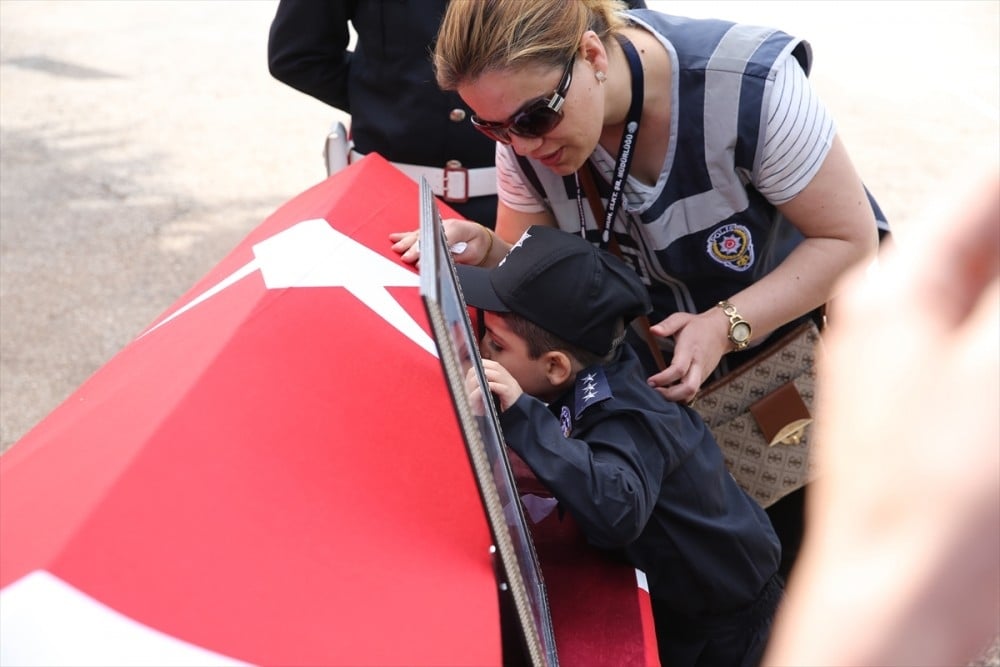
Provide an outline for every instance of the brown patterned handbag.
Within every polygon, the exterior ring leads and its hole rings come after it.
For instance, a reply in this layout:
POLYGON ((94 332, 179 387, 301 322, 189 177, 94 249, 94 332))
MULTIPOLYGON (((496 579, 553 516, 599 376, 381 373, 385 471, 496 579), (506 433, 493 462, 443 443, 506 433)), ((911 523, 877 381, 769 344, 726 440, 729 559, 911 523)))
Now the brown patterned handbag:
POLYGON ((702 415, 719 444, 729 470, 740 486, 764 508, 812 480, 817 472, 809 450, 815 387, 815 364, 817 355, 822 353, 820 331, 811 318, 770 344, 766 350, 718 380, 704 387, 691 406, 702 415))

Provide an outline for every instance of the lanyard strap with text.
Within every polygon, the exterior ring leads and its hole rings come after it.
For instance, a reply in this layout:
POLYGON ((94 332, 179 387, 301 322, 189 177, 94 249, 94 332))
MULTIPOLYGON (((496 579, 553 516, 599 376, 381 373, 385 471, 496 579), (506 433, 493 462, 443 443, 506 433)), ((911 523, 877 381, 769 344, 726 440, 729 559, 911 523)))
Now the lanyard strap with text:
MULTIPOLYGON (((644 96, 644 80, 641 61, 632 43, 622 35, 616 35, 630 65, 632 95, 614 171, 612 175, 611 192, 606 209, 604 222, 602 226, 601 247, 607 248, 614 221, 621 203, 623 190, 631 165, 633 153, 641 119, 644 96)), ((585 219, 583 211, 582 194, 578 174, 577 177, 577 199, 581 228, 581 236, 585 234, 585 219)), ((586 163, 583 168, 589 168, 586 163)))

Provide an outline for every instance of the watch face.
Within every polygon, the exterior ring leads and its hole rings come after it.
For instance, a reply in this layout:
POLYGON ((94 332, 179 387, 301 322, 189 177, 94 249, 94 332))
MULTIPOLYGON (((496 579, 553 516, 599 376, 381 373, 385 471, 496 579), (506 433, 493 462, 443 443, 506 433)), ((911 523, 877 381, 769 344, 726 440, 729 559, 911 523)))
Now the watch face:
POLYGON ((730 335, 735 342, 742 343, 749 340, 751 329, 749 324, 745 322, 738 322, 732 326, 730 335))

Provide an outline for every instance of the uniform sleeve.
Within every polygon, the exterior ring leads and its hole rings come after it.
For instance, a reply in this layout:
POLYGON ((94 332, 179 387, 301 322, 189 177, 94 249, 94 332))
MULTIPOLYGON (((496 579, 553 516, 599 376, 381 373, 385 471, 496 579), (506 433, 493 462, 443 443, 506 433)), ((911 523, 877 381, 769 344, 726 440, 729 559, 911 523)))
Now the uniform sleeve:
POLYGON ((518 165, 512 148, 497 142, 495 160, 497 171, 497 188, 499 200, 511 209, 526 213, 539 213, 545 210, 544 204, 540 202, 532 187, 525 182, 518 165))
POLYGON ((348 76, 352 55, 347 49, 350 38, 348 23, 354 3, 340 0, 336 2, 319 2, 315 0, 281 0, 270 28, 268 43, 268 65, 271 76, 293 88, 349 113, 348 76))
POLYGON ((807 186, 820 168, 832 144, 836 131, 832 118, 812 87, 797 60, 789 53, 777 72, 768 106, 768 113, 761 159, 753 181, 757 190, 771 203, 777 205, 791 200, 807 186))
POLYGON ((592 544, 604 548, 619 548, 633 542, 643 531, 655 507, 663 477, 664 460, 657 450, 639 447, 639 443, 653 441, 652 435, 640 422, 625 415, 600 422, 586 433, 586 440, 563 436, 559 421, 542 402, 523 393, 519 400, 500 416, 500 420, 506 442, 528 465, 539 479, 574 517, 592 544))

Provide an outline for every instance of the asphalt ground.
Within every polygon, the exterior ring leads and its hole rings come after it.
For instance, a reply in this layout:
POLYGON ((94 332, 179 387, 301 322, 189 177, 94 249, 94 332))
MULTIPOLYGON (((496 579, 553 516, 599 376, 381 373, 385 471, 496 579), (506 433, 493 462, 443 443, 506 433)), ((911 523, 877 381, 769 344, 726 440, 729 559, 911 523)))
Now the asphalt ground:
MULTIPOLYGON (((328 126, 342 114, 271 79, 266 66, 266 38, 276 1, 172 1, 0 0, 0 452, 15 442, 174 301, 272 211, 325 176, 320 148, 328 126)), ((690 16, 716 16, 776 26, 811 40, 816 55, 812 79, 831 111, 863 177, 903 239, 907 222, 928 211, 969 169, 998 154, 1000 2, 653 2, 651 6, 690 16)))

